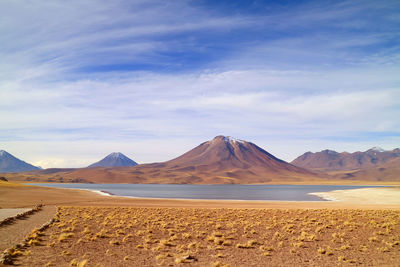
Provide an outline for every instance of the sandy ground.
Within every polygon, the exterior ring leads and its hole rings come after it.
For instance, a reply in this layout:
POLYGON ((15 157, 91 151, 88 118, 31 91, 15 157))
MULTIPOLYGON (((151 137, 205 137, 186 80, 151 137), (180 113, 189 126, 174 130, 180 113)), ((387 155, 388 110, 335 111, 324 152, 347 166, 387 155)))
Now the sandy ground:
POLYGON ((0 222, 7 218, 16 216, 30 210, 29 208, 17 208, 15 209, 0 209, 0 222))
POLYGON ((360 204, 385 205, 400 205, 400 187, 387 187, 383 188, 369 188, 346 190, 337 190, 329 192, 322 192, 313 193, 311 194, 316 195, 325 199, 343 202, 346 203, 360 204))

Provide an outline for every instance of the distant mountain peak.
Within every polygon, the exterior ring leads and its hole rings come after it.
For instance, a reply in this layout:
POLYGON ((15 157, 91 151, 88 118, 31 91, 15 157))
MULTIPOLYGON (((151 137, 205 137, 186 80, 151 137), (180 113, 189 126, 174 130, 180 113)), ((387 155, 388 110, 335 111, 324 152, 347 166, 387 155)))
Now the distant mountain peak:
POLYGON ((218 171, 227 170, 231 170, 236 168, 243 169, 254 167, 266 169, 273 169, 278 172, 282 169, 297 171, 293 166, 279 159, 253 143, 227 136, 220 135, 210 140, 205 142, 177 158, 168 161, 168 164, 179 166, 200 166, 205 169, 218 171))
POLYGON ((134 166, 138 165, 137 163, 126 156, 120 152, 113 152, 101 160, 88 166, 89 168, 92 167, 123 167, 134 166))
MULTIPOLYGON (((212 139, 204 142, 189 151, 178 157, 169 161, 156 165, 155 171, 148 174, 151 176, 173 177, 171 181, 175 183, 179 180, 189 183, 198 183, 200 180, 207 183, 261 183, 281 178, 306 176, 315 177, 315 174, 302 168, 297 167, 277 158, 263 149, 252 143, 229 136, 219 135, 212 139)), ((146 170, 145 165, 142 170, 146 170)))
POLYGON ((337 154, 339 153, 333 150, 326 149, 326 150, 321 151, 328 154, 337 154))
POLYGON ((8 152, 4 150, 0 150, 0 157, 6 157, 4 156, 15 157, 9 153, 8 152))
POLYGON ((21 172, 35 170, 39 169, 39 168, 23 161, 15 157, 9 153, 4 150, 0 150, 0 172, 6 173, 11 172, 21 172))
POLYGON ((244 143, 247 141, 241 140, 230 136, 218 135, 220 136, 216 136, 212 141, 211 139, 211 142, 215 141, 222 140, 227 143, 244 143))
POLYGON ((120 152, 113 152, 111 153, 106 157, 114 158, 125 157, 126 157, 125 155, 120 152))
POLYGON ((385 150, 380 147, 376 146, 372 148, 367 151, 381 152, 385 152, 387 150, 385 150))
POLYGON ((230 142, 237 143, 235 142, 242 143, 246 143, 244 142, 246 141, 242 140, 229 136, 227 136, 224 138, 226 142, 230 142))

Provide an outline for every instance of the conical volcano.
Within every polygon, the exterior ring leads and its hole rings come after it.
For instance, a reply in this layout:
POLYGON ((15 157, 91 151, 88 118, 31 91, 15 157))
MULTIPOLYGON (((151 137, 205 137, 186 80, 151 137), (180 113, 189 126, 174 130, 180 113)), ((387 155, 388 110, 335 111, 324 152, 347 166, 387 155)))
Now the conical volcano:
POLYGON ((137 163, 129 158, 123 154, 119 152, 113 152, 101 160, 88 166, 88 168, 97 167, 123 167, 134 166, 138 165, 137 163))
POLYGON ((3 150, 0 150, 0 173, 19 172, 29 171, 34 170, 38 170, 41 168, 32 165, 21 160, 15 157, 7 152, 3 150))
POLYGON ((184 154, 172 160, 162 163, 143 165, 135 168, 142 173, 148 173, 151 179, 161 179, 166 182, 171 183, 203 183, 218 184, 230 183, 247 184, 256 183, 296 181, 320 179, 318 175, 305 169, 293 165, 277 158, 263 149, 252 143, 226 136, 218 136, 213 139, 203 143, 184 154))
POLYGON ((256 145, 252 143, 230 137, 220 135, 209 141, 205 142, 179 157, 165 163, 171 166, 175 165, 180 166, 191 166, 212 171, 219 171, 235 169, 250 169, 256 167, 267 169, 271 171, 279 171, 283 169, 304 172, 305 170, 298 168, 279 159, 256 145))

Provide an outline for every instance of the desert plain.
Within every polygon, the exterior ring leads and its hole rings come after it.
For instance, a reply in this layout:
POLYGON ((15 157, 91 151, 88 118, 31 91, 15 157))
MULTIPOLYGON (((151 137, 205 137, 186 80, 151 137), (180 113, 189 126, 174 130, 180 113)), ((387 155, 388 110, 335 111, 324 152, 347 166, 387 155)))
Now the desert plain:
MULTIPOLYGON (((0 191, 0 205, 1 209, 20 208, 29 208, 43 203, 42 210, 24 218, 26 235, 22 240, 17 238, 14 245, 3 247, 11 256, 13 265, 24 266, 399 266, 400 248, 400 187, 372 188, 326 192, 324 196, 336 201, 307 202, 245 201, 189 200, 163 199, 144 199, 101 195, 90 191, 29 186, 17 183, 1 182, 0 191), (35 217, 46 217, 35 225, 28 222, 35 217), (46 227, 39 229, 46 222, 46 227)), ((18 220, 0 226, 0 235, 18 235, 18 220)))

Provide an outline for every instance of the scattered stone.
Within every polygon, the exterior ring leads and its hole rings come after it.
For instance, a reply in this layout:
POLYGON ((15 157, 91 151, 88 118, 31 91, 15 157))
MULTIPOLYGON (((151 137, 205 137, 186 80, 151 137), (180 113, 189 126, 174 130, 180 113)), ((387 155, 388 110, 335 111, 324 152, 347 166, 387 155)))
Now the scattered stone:
POLYGON ((186 256, 184 256, 183 259, 185 260, 194 262, 197 261, 197 258, 193 257, 195 256, 188 255, 186 256))

